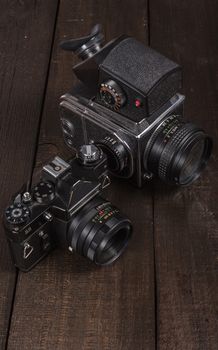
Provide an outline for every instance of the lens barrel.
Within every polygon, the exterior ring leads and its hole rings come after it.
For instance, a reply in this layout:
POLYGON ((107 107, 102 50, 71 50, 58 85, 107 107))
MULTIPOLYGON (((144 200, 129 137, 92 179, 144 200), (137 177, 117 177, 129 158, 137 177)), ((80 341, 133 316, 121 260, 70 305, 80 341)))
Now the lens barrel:
POLYGON ((206 135, 204 131, 191 123, 182 121, 178 116, 173 115, 164 120, 151 135, 144 153, 144 167, 152 173, 156 175, 165 182, 180 185, 188 185, 198 178, 204 168, 209 160, 212 148, 212 139, 206 135))
POLYGON ((109 265, 119 257, 126 247, 132 232, 132 226, 129 220, 121 215, 118 209, 104 199, 99 196, 97 196, 85 205, 78 213, 73 216, 68 230, 67 237, 68 244, 77 252, 93 261, 98 265, 109 265))

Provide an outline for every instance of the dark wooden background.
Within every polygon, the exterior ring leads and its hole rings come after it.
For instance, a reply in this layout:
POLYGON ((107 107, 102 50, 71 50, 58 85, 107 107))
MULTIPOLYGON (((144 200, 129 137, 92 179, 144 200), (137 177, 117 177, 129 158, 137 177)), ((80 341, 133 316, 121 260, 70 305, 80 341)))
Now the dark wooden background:
POLYGON ((75 37, 88 33, 92 25, 98 22, 103 24, 107 40, 124 33, 134 36, 183 65, 184 69, 184 92, 186 96, 186 116, 205 129, 213 136, 215 145, 211 162, 201 178, 190 187, 175 190, 160 184, 150 184, 142 190, 115 181, 108 192, 108 197, 130 217, 134 224, 134 237, 127 251, 116 264, 107 268, 97 268, 81 257, 57 250, 28 274, 17 272, 12 265, 3 229, 0 230, 0 348, 14 350, 57 350, 148 350, 158 349, 165 350, 201 350, 218 349, 218 222, 217 218, 218 182, 217 148, 218 126, 218 2, 214 0, 175 1, 171 0, 96 0, 36 1, 28 0, 10 1, 0 0, 0 163, 1 213, 14 192, 56 154, 68 154, 61 137, 58 112, 58 102, 60 95, 68 90, 75 78, 72 73, 72 65, 77 61, 71 55, 60 50, 57 44, 65 37, 75 37))

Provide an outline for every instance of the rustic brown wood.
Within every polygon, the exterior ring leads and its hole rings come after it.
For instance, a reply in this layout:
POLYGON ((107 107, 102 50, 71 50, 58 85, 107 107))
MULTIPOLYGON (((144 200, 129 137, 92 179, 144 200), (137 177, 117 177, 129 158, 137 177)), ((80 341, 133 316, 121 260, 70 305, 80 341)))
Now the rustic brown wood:
MULTIPOLYGON (((217 209, 218 187, 217 145, 216 142, 212 160, 200 180, 185 189, 172 189, 156 182, 154 197, 152 186, 139 190, 117 181, 107 190, 107 197, 132 219, 134 226, 134 237, 127 251, 116 264, 107 268, 97 268, 80 256, 57 250, 30 272, 17 274, 11 263, 3 231, 0 235, 0 348, 30 350, 69 349, 100 350, 119 349, 216 350, 218 342, 218 299, 217 295, 218 249, 217 209)), ((185 112, 188 118, 204 128, 216 139, 218 135, 216 116, 218 109, 216 76, 218 69, 218 48, 216 39, 218 31, 217 1, 182 2, 153 0, 147 9, 147 0, 131 1, 100 0, 66 1, 60 2, 59 12, 56 1, 23 1, 8 3, 2 2, 0 18, 0 36, 2 48, 0 60, 1 74, 1 108, 0 151, 1 171, 0 182, 2 190, 0 211, 4 208, 11 194, 30 177, 35 155, 37 136, 42 106, 43 110, 34 175, 36 179, 42 165, 58 153, 67 157, 71 154, 63 144, 59 123, 58 108, 58 97, 70 88, 75 79, 72 72, 72 65, 78 60, 69 54, 58 49, 58 43, 64 37, 78 36, 87 33, 93 24, 100 21, 104 26, 107 40, 125 32, 145 42, 150 41, 151 46, 182 64, 184 68, 184 91, 187 97, 185 112), (54 42, 47 86, 47 75, 53 38, 54 42), (53 35, 58 10, 58 16, 55 39, 53 35), (148 19, 150 36, 148 39, 148 19), (45 85, 47 89, 44 99, 45 85)))
MULTIPOLYGON (((20 273, 19 277, 8 345, 8 349, 47 349, 76 349, 92 350, 121 349, 154 349, 155 345, 154 275, 153 256, 152 217, 152 192, 147 188, 142 191, 135 189, 129 185, 116 182, 108 191, 108 197, 128 215, 134 222, 134 237, 129 248, 116 264, 107 268, 97 268, 87 261, 79 256, 58 250, 52 254, 32 271, 27 274, 20 273)), ((84 1, 69 1, 61 2, 60 6, 48 85, 43 115, 40 137, 40 143, 37 156, 37 170, 57 152, 67 154, 61 135, 57 108, 59 96, 67 90, 75 80, 71 68, 76 61, 69 53, 61 52, 58 48, 58 43, 64 36, 75 37, 88 32, 94 23, 101 22, 105 27, 107 40, 124 32, 134 35, 142 41, 146 41, 147 11, 145 1, 138 1, 136 6, 134 1, 101 1, 88 0, 84 1)))
MULTIPOLYGON (((11 194, 18 190, 21 185, 30 178, 34 158, 37 132, 44 92, 55 18, 57 1, 49 1, 45 4, 32 1, 7 2, 2 0, 0 16, 0 41, 1 45, 0 66, 1 77, 0 82, 0 102, 1 106, 0 115, 0 174, 1 202, 0 209, 2 213, 10 198, 11 194), (38 29, 43 27, 43 32, 38 29)), ((1 226, 0 239, 0 348, 4 349, 7 338, 8 328, 10 324, 10 316, 13 305, 13 298, 16 281, 16 270, 12 265, 3 229, 1 226)))
POLYGON ((200 126, 204 127, 214 138, 215 144, 212 160, 201 178, 193 185, 184 189, 170 190, 161 184, 156 189, 154 209, 157 296, 157 334, 158 348, 162 350, 176 349, 180 350, 189 349, 218 349, 218 282, 217 278, 218 266, 218 213, 217 201, 218 197, 217 160, 217 141, 218 134, 217 121, 218 107, 217 103, 218 89, 217 81, 218 63, 218 47, 217 43, 218 23, 218 3, 214 1, 189 1, 185 2, 155 0, 150 3, 150 45, 184 65, 184 91, 187 97, 185 112, 186 116, 200 126))

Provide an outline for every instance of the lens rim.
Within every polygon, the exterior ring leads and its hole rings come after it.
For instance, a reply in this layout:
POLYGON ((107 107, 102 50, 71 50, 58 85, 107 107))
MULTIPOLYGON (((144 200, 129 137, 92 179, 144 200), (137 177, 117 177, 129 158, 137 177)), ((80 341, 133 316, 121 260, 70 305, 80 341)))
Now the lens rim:
MULTIPOLYGON (((178 179, 177 182, 179 185, 184 186, 188 185, 195 181, 201 174, 202 171, 206 166, 209 160, 211 154, 212 148, 212 139, 202 131, 200 129, 199 132, 197 132, 190 137, 182 146, 180 151, 175 155, 175 158, 172 165, 171 173, 174 173, 176 178, 178 179), (203 140, 204 142, 204 149, 202 153, 200 160, 199 158, 199 163, 197 167, 192 173, 192 174, 187 177, 185 181, 181 179, 181 172, 182 174, 184 164, 188 157, 184 157, 183 154, 186 153, 188 154, 198 142, 203 140)), ((170 172, 170 170, 167 171, 170 172)))
POLYGON ((129 239, 132 233, 132 230, 130 226, 126 227, 125 225, 125 227, 121 227, 114 229, 110 236, 102 242, 101 243, 97 249, 95 256, 95 263, 98 265, 104 266, 109 265, 111 264, 121 256, 123 252, 126 248, 129 242, 129 239), (104 262, 99 262, 99 258, 98 255, 104 253, 104 250, 109 241, 115 237, 121 230, 125 230, 125 240, 123 240, 119 246, 119 250, 117 251, 116 255, 113 256, 108 260, 104 262))
POLYGON ((183 121, 178 115, 171 115, 158 126, 152 134, 147 144, 144 154, 144 166, 147 170, 156 175, 162 180, 167 183, 183 186, 189 185, 198 178, 205 167, 210 157, 213 143, 211 138, 201 129, 191 123, 183 121), (187 160, 184 156, 199 140, 204 140, 204 151, 199 161, 199 165, 195 171, 188 177, 186 181, 180 181, 180 174, 182 170, 182 159, 187 160), (168 139, 166 139, 166 134, 168 138, 168 134, 170 135, 168 139))
POLYGON ((90 243, 86 252, 88 258, 95 262, 96 265, 100 265, 102 266, 109 265, 119 258, 125 249, 128 243, 132 233, 132 227, 131 223, 128 219, 124 219, 120 216, 118 217, 116 216, 109 219, 106 224, 102 228, 102 226, 97 225, 92 228, 90 232, 93 237, 90 243), (103 253, 103 251, 107 244, 111 239, 113 237, 118 234, 121 229, 126 231, 126 236, 121 247, 113 257, 103 263, 98 261, 98 256, 103 253))
POLYGON ((122 216, 117 208, 116 208, 109 202, 99 196, 96 196, 77 213, 75 213, 69 224, 67 234, 67 240, 69 245, 80 254, 83 255, 93 261, 98 265, 109 265, 119 257, 124 251, 131 236, 132 230, 132 225, 129 219, 122 216), (126 234, 123 240, 120 244, 116 254, 108 261, 102 263, 97 261, 99 254, 102 253, 104 248, 109 241, 120 229, 126 229, 126 234), (107 207, 111 207, 113 214, 109 216, 103 221, 93 221, 93 220, 100 210, 106 209, 107 207))

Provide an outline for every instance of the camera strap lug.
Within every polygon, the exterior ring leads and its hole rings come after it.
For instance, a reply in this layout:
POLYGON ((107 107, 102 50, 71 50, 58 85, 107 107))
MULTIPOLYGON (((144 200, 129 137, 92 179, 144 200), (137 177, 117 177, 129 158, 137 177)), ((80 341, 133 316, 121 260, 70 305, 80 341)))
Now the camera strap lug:
POLYGON ((30 256, 34 249, 30 244, 26 242, 27 243, 24 243, 23 258, 26 259, 30 256))
POLYGON ((105 175, 102 182, 102 189, 104 189, 108 187, 111 183, 110 177, 107 175, 105 175))

